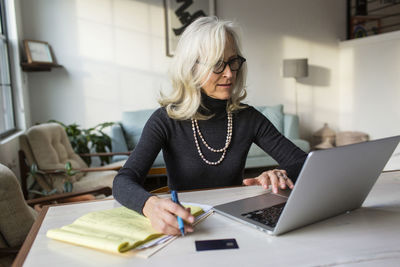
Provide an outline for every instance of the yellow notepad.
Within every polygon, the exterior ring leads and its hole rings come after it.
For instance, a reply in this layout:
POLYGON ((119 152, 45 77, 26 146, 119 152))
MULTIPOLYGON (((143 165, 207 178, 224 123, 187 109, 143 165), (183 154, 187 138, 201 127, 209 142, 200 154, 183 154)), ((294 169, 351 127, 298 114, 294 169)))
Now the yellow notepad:
MULTIPOLYGON (((47 237, 57 240, 110 252, 118 253, 125 252, 141 245, 155 238, 162 236, 163 234, 156 232, 151 226, 150 220, 134 211, 124 207, 121 207, 112 209, 92 212, 82 216, 69 225, 56 229, 47 230, 47 237)), ((192 214, 196 217, 204 212, 202 208, 189 205, 192 214)))

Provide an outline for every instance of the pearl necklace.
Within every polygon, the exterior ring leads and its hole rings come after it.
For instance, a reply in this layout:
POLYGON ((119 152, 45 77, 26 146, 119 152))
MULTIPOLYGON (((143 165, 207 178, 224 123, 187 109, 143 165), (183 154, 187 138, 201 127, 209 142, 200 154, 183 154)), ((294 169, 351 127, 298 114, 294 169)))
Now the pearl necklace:
POLYGON ((199 128, 198 121, 195 119, 191 119, 194 138, 196 147, 199 155, 205 163, 209 164, 210 165, 217 165, 221 163, 225 157, 226 152, 230 144, 232 136, 232 128, 233 124, 232 119, 232 113, 228 111, 227 118, 228 116, 227 134, 226 138, 225 145, 223 148, 217 149, 210 147, 207 143, 203 137, 199 128), (223 152, 222 156, 221 157, 218 161, 213 162, 209 161, 206 159, 201 151, 197 137, 198 134, 202 142, 205 146, 206 148, 215 153, 218 153, 223 152))

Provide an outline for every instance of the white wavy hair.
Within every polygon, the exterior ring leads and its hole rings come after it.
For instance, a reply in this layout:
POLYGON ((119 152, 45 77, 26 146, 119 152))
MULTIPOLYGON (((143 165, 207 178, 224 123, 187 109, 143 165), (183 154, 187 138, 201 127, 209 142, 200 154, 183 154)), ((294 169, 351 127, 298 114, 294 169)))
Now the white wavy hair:
MULTIPOLYGON (((200 119, 208 119, 213 116, 205 116, 198 112, 199 107, 201 104, 201 88, 208 80, 216 63, 224 57, 224 52, 227 39, 231 39, 234 43, 234 47, 237 54, 242 56, 238 36, 235 30, 236 26, 233 22, 221 20, 216 17, 201 17, 193 22, 187 27, 179 40, 170 70, 170 75, 172 82, 172 93, 167 96, 161 93, 159 101, 160 105, 166 108, 169 117, 180 120, 184 120, 193 118, 200 119), (200 82, 205 79, 204 83, 200 82)), ((246 96, 245 82, 247 73, 246 64, 243 64, 241 68, 237 73, 236 80, 232 93, 227 105, 227 111, 233 111, 244 108, 240 103, 246 96)))

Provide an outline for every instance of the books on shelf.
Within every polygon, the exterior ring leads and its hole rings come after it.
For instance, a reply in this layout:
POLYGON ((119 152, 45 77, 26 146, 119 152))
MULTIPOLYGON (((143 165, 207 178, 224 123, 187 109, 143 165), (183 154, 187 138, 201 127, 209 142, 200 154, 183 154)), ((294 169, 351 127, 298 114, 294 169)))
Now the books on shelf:
MULTIPOLYGON (((137 256, 149 257, 151 255, 175 238, 174 236, 170 236, 159 233, 152 228, 149 219, 130 209, 123 207, 120 207, 111 209, 91 212, 80 217, 71 224, 55 229, 48 230, 47 237, 81 246, 87 247, 114 253, 122 253, 131 250, 138 250, 137 256)), ((210 206, 188 203, 181 203, 186 207, 191 207, 191 213, 197 218, 194 225, 212 213, 210 206)))

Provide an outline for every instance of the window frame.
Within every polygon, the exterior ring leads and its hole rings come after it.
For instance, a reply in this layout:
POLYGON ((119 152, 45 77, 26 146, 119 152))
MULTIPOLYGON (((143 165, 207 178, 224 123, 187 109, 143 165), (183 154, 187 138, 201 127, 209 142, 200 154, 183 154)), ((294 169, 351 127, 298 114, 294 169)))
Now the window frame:
MULTIPOLYGON (((16 112, 15 105, 15 95, 13 83, 12 78, 12 73, 10 52, 10 48, 8 36, 8 33, 6 17, 7 16, 6 11, 6 4, 4 0, 0 0, 0 15, 1 25, 0 42, 4 42, 6 46, 7 55, 8 71, 10 82, 9 81, 11 100, 12 106, 13 126, 12 128, 0 133, 0 141, 8 137, 16 132, 17 132, 16 112)), ((0 51, 1 54, 4 51, 0 51)))

